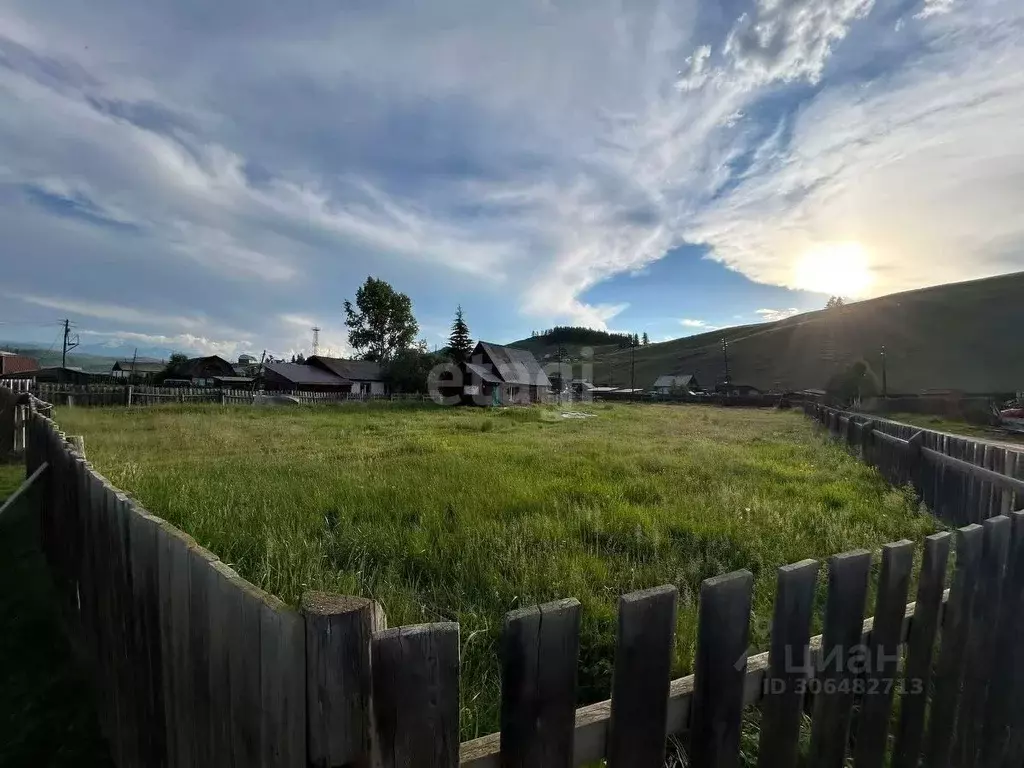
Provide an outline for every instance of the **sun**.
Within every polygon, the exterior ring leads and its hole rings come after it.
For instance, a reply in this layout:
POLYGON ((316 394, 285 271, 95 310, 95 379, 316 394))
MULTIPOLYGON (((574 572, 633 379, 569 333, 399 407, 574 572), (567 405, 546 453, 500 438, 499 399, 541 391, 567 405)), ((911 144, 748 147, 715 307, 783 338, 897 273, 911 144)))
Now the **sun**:
POLYGON ((864 296, 870 288, 874 280, 867 251, 860 243, 849 242, 821 243, 799 257, 794 265, 794 277, 797 288, 824 294, 852 297, 864 296))

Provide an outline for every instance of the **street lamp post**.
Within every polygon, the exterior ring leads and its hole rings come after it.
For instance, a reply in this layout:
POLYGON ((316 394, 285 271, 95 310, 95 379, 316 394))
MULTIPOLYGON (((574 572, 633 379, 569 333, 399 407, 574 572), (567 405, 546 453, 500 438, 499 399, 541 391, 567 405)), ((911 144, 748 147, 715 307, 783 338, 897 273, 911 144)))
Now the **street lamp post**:
POLYGON ((881 345, 882 378, 882 392, 883 398, 887 398, 887 372, 886 349, 885 345, 881 345))

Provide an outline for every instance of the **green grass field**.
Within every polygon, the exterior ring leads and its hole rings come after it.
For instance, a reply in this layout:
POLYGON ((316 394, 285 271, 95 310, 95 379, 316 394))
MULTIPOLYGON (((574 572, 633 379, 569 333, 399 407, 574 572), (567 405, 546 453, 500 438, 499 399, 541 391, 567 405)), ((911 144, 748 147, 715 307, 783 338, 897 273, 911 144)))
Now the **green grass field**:
POLYGON ((545 407, 496 411, 384 405, 259 410, 251 407, 173 406, 138 409, 58 409, 57 421, 68 434, 84 434, 89 461, 153 512, 182 527, 252 581, 295 604, 307 588, 370 596, 384 604, 390 626, 450 619, 461 623, 463 676, 462 736, 468 738, 496 730, 499 685, 497 651, 503 615, 513 608, 563 597, 578 597, 584 608, 580 680, 581 704, 607 697, 613 658, 616 602, 621 593, 669 582, 681 590, 675 674, 689 672, 695 638, 698 584, 710 576, 746 567, 755 574, 754 644, 765 647, 777 565, 862 547, 872 548, 905 537, 917 542, 936 527, 906 492, 887 486, 874 472, 815 432, 811 422, 798 413, 671 406, 590 405, 593 418, 573 420, 545 407))

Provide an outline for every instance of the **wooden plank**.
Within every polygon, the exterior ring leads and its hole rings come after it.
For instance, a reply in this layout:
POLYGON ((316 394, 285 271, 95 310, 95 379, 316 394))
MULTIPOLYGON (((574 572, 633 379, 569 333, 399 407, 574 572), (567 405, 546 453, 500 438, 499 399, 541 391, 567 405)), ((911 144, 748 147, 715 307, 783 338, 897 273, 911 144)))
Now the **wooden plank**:
POLYGON ((109 486, 110 491, 105 495, 111 527, 111 553, 115 571, 114 588, 116 595, 116 613, 108 618, 114 625, 119 644, 119 651, 117 679, 121 690, 121 700, 124 704, 119 713, 120 726, 124 752, 124 759, 129 766, 139 764, 140 738, 139 730, 138 651, 136 646, 135 627, 136 620, 131 577, 130 552, 131 548, 130 533, 127 515, 127 497, 123 494, 115 493, 113 487, 109 486))
POLYGON ((207 682, 211 709, 219 714, 211 723, 209 729, 211 764, 228 768, 233 765, 232 734, 231 728, 232 704, 230 667, 233 648, 229 631, 229 623, 232 619, 235 608, 233 580, 236 576, 229 566, 219 561, 210 564, 211 578, 207 591, 209 644, 210 663, 207 682))
MULTIPOLYGON (((162 637, 162 651, 169 659, 169 668, 165 682, 170 683, 170 689, 165 685, 165 692, 170 694, 165 700, 165 708, 172 711, 172 731, 168 734, 170 755, 173 759, 172 768, 184 768, 195 764, 193 750, 193 711, 192 707, 194 678, 192 670, 189 642, 191 617, 190 602, 191 565, 189 551, 194 542, 166 524, 160 528, 165 549, 161 553, 162 557, 161 568, 167 570, 166 595, 161 591, 161 609, 166 611, 169 620, 166 627, 167 634, 162 637)), ((233 617, 223 616, 222 620, 231 621, 233 617)))
POLYGON ((163 692, 160 651, 158 564, 157 539, 160 521, 132 509, 129 518, 130 533, 132 544, 130 556, 131 562, 133 597, 137 606, 140 658, 142 679, 140 708, 143 727, 143 749, 139 760, 146 766, 165 766, 167 761, 163 701, 163 692))
POLYGON ((766 692, 763 704, 758 756, 758 768, 791 768, 796 765, 802 713, 803 688, 806 682, 810 659, 809 651, 810 631, 819 565, 817 561, 808 559, 795 564, 780 567, 778 571, 769 660, 770 670, 766 679, 766 692))
POLYGON ((924 733, 925 711, 944 585, 951 537, 946 531, 926 537, 912 624, 907 647, 904 686, 893 754, 893 768, 914 768, 918 765, 924 733))
POLYGON ((369 649, 372 633, 386 628, 382 612, 375 602, 365 598, 344 596, 320 592, 309 592, 302 596, 302 607, 305 623, 306 668, 304 672, 308 726, 308 754, 310 765, 323 768, 351 764, 365 765, 369 758, 369 728, 370 684, 369 649))
POLYGON ((853 700, 851 658, 860 642, 868 580, 871 563, 871 553, 863 549, 832 556, 829 561, 828 593, 819 675, 821 686, 815 695, 809 763, 817 768, 841 768, 845 758, 853 700))
POLYGON ((212 596, 217 589, 216 580, 220 577, 211 565, 218 559, 203 548, 197 546, 188 548, 189 566, 189 652, 192 662, 191 706, 193 729, 192 747, 196 765, 215 765, 213 751, 215 719, 224 716, 213 707, 210 678, 213 665, 223 663, 223 659, 214 659, 211 652, 210 635, 210 611, 212 596))
POLYGON ((697 645, 694 669, 694 699, 689 751, 693 764, 710 768, 726 768, 739 765, 739 749, 744 685, 749 637, 749 624, 753 575, 748 571, 743 570, 702 581, 701 586, 697 645))
POLYGON ((260 751, 263 740, 261 729, 263 723, 260 675, 261 663, 261 609, 263 604, 260 593, 254 586, 235 574, 230 592, 235 610, 231 613, 233 620, 229 627, 228 634, 231 651, 229 668, 232 703, 232 751, 235 766, 255 766, 260 764, 260 751))
POLYGON ((957 707, 959 698, 974 590, 979 574, 983 543, 983 530, 980 525, 972 524, 957 530, 956 568, 943 622, 942 640, 936 669, 924 763, 930 768, 946 768, 950 763, 957 707))
POLYGON ((262 721, 261 768, 303 768, 308 764, 306 744, 306 649, 305 638, 306 626, 303 616, 282 603, 265 602, 261 607, 261 677, 262 721))
POLYGON ((1011 527, 1009 517, 997 516, 983 521, 984 537, 982 559, 971 607, 964 661, 964 682, 959 713, 957 719, 954 746, 954 764, 972 766, 977 764, 983 725, 983 715, 989 680, 993 671, 993 641, 998 621, 1004 572, 1010 541, 1011 527))
POLYGON ((1015 712, 1021 712, 1022 708, 1013 706, 1024 694, 1024 645, 1018 641, 1024 628, 1024 510, 1010 513, 1012 536, 996 634, 996 645, 993 657, 1000 666, 992 678, 984 716, 985 726, 983 733, 983 758, 980 765, 989 766, 1016 765, 1024 764, 1024 752, 1020 748, 1024 743, 1024 738, 1011 739, 1011 734, 1024 727, 1019 716, 1015 717, 1015 712))
POLYGON ((874 619, 864 678, 865 691, 862 697, 854 759, 854 768, 880 768, 884 761, 894 688, 893 683, 898 673, 902 627, 913 566, 914 543, 906 540, 882 546, 882 563, 875 604, 874 619))
POLYGON ((501 730, 500 740, 503 766, 572 766, 580 622, 581 618, 580 605, 576 599, 565 599, 506 613, 502 635, 501 730))
POLYGON ((402 627, 375 633, 371 642, 372 693, 375 736, 373 740, 375 763, 383 768, 455 768, 459 758, 459 625, 451 622, 402 627))
POLYGON ((673 654, 678 590, 675 586, 667 585, 623 595, 619 601, 617 642, 614 663, 611 704, 612 708, 608 752, 608 767, 663 768, 665 761, 667 709, 673 654))

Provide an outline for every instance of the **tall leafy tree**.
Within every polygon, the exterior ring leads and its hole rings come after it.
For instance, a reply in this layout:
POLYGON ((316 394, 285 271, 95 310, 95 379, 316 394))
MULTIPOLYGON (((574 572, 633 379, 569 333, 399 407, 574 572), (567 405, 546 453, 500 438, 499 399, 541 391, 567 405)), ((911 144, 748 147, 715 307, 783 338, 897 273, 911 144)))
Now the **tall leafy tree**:
POLYGON ((356 291, 355 304, 346 300, 344 304, 349 343, 365 359, 385 363, 389 361, 399 352, 411 346, 419 330, 419 326, 412 313, 411 301, 408 295, 396 291, 388 282, 371 277, 356 291))
POLYGON ((473 348, 473 343, 469 333, 469 329, 465 319, 460 304, 457 308, 448 342, 448 348, 449 354, 453 361, 461 363, 468 361, 473 348))

